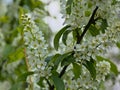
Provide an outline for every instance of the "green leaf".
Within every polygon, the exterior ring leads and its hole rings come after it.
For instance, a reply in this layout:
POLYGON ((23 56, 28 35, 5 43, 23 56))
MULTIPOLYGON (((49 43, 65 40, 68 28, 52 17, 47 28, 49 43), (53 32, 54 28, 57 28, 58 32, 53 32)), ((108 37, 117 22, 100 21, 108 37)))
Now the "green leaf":
POLYGON ((88 70, 90 73, 93 79, 95 80, 96 76, 96 71, 95 67, 93 63, 89 61, 85 61, 87 62, 83 64, 88 70))
POLYGON ((62 38, 62 42, 65 44, 63 45, 67 45, 66 42, 68 34, 72 31, 70 30, 68 30, 64 32, 62 38))
POLYGON ((99 30, 92 24, 89 29, 90 34, 93 36, 95 36, 99 34, 99 30))
POLYGON ((55 55, 47 57, 47 58, 44 60, 48 62, 47 66, 51 65, 52 64, 55 66, 52 68, 57 69, 58 66, 60 62, 60 59, 59 59, 61 56, 61 54, 55 54, 55 55))
POLYGON ((57 76, 53 75, 52 74, 51 78, 56 89, 54 90, 65 90, 65 86, 63 80, 57 76))
POLYGON ((8 90, 25 90, 28 86, 29 85, 26 81, 24 82, 17 82, 10 86, 12 87, 8 90))
POLYGON ((10 63, 20 60, 24 57, 24 53, 23 48, 18 48, 16 51, 9 54, 9 59, 8 63, 10 63))
POLYGON ((24 61, 20 61, 20 62, 14 70, 14 74, 17 74, 15 75, 20 76, 23 72, 27 72, 28 71, 27 68, 26 63, 24 61))
POLYGON ((55 54, 50 61, 48 65, 53 64, 54 64, 54 68, 53 66, 54 70, 56 70, 60 63, 61 62, 72 53, 70 52, 67 53, 63 54, 64 55, 59 54, 55 54))
POLYGON ((54 47, 57 51, 59 46, 59 41, 62 34, 63 34, 65 30, 68 30, 66 29, 70 27, 70 25, 67 25, 61 29, 56 35, 54 39, 54 47))
POLYGON ((63 59, 61 63, 61 66, 65 66, 70 64, 74 62, 75 62, 75 57, 73 55, 69 55, 63 59))
POLYGON ((3 53, 2 53, 4 57, 10 56, 8 55, 11 54, 14 50, 14 48, 10 45, 6 45, 4 49, 3 48, 3 53))
POLYGON ((45 78, 44 77, 40 77, 39 82, 37 83, 40 87, 44 87, 43 81, 45 78))
POLYGON ((72 34, 73 36, 73 38, 76 42, 77 38, 77 34, 76 30, 73 30, 72 34))
MULTIPOLYGON (((52 64, 56 64, 54 63, 56 62, 60 63, 56 60, 62 55, 60 54, 56 54, 52 56, 48 59, 52 58, 51 59, 48 64, 48 66, 52 64)), ((55 68, 55 67, 54 66, 54 68, 55 68)), ((57 67, 56 66, 56 68, 57 68, 57 67)))
POLYGON ((88 8, 91 8, 93 5, 91 1, 88 1, 88 8))
POLYGON ((106 19, 102 19, 101 25, 100 28, 101 26, 100 30, 103 32, 101 33, 105 33, 105 30, 108 26, 107 20, 106 19))
POLYGON ((66 13, 70 15, 71 13, 71 7, 73 0, 68 0, 66 4, 66 13))
POLYGON ((59 77, 59 73, 55 70, 52 70, 51 72, 53 76, 55 76, 59 77))
POLYGON ((119 49, 120 47, 120 42, 117 42, 116 44, 119 49))
POLYGON ((73 65, 73 72, 75 76, 75 79, 79 78, 81 73, 82 67, 81 65, 76 63, 72 63, 73 65))
POLYGON ((111 73, 112 72, 117 76, 118 75, 118 71, 117 67, 111 60, 104 58, 100 56, 96 56, 97 60, 102 61, 104 60, 110 63, 111 67, 110 71, 111 69, 111 73))
POLYGON ((54 56, 49 56, 45 58, 45 62, 49 63, 53 57, 54 56))
POLYGON ((120 1, 114 0, 112 0, 112 5, 114 5, 120 1))
POLYGON ((59 56, 60 58, 61 54, 55 54, 52 59, 52 60, 50 61, 54 63, 58 58, 59 56))
POLYGON ((26 72, 22 74, 18 77, 18 79, 16 80, 21 81, 26 81, 27 76, 34 74, 34 72, 26 72))
POLYGON ((77 34, 81 35, 82 33, 81 28, 78 28, 78 27, 74 29, 72 33, 73 34, 73 38, 76 42, 77 38, 77 34))
POLYGON ((85 16, 88 17, 91 15, 91 11, 87 10, 86 12, 85 10, 85 16))
POLYGON ((54 68, 56 68, 56 70, 60 62, 62 62, 65 58, 69 56, 71 52, 68 53, 64 53, 66 54, 61 55, 55 60, 54 64, 54 68))
POLYGON ((9 90, 18 90, 18 87, 20 87, 20 84, 18 83, 13 85, 12 86, 9 90))

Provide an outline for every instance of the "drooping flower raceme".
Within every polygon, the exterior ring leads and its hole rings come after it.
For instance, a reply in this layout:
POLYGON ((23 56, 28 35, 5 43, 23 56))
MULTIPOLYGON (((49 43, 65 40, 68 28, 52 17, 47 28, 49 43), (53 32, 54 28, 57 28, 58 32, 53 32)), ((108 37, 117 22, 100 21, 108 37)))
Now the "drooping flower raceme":
MULTIPOLYGON (((24 31, 24 41, 26 48, 26 55, 27 53, 26 57, 28 61, 29 67, 28 66, 30 72, 31 71, 35 72, 35 73, 32 78, 32 82, 35 84, 39 81, 39 77, 45 77, 47 78, 50 74, 50 70, 49 66, 47 69, 46 66, 46 62, 44 61, 46 57, 47 54, 48 56, 48 49, 47 51, 48 45, 46 43, 45 39, 44 39, 42 31, 41 32, 38 26, 36 26, 36 25, 34 21, 34 20, 31 15, 33 14, 23 14, 21 17, 22 23, 24 26, 23 33, 24 31)), ((38 88, 34 87, 35 90, 37 90, 37 89, 38 88)), ((39 86, 38 90, 40 89, 40 88, 39 86)), ((47 85, 46 86, 47 88, 47 85)))

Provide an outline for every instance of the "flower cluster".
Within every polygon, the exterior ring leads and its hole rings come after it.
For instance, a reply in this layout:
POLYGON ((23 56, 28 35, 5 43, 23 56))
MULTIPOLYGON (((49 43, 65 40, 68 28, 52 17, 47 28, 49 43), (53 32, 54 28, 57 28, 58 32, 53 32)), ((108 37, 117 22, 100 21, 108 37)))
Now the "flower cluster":
POLYGON ((68 71, 64 81, 66 85, 66 89, 75 90, 89 90, 87 89, 92 90, 98 90, 98 88, 101 82, 105 80, 105 76, 110 72, 110 63, 109 63, 105 61, 99 61, 101 62, 97 62, 96 67, 96 71, 97 69, 96 73, 97 73, 96 78, 97 79, 93 80, 90 75, 90 72, 83 66, 82 65, 82 69, 80 77, 76 79, 74 79, 74 75, 72 71, 68 71))
POLYGON ((110 68, 111 66, 109 65, 111 64, 105 61, 102 61, 96 64, 97 75, 96 79, 98 82, 103 81, 105 80, 105 76, 110 72, 110 68))
MULTIPOLYGON (((114 15, 113 11, 115 8, 114 1, 112 0, 106 0, 108 1, 100 0, 91 0, 93 1, 89 0, 73 0, 73 3, 71 5, 71 12, 70 16, 66 11, 66 8, 70 6, 68 5, 69 6, 65 6, 68 0, 64 1, 66 0, 61 0, 61 12, 65 18, 66 18, 65 23, 70 24, 73 28, 78 27, 82 27, 82 26, 87 24, 89 18, 94 8, 97 6, 99 7, 99 9, 96 15, 96 17, 109 18, 112 13, 112 17, 114 15)), ((72 0, 71 1, 72 3, 72 0)))
MULTIPOLYGON (((106 51, 109 47, 109 46, 114 45, 115 45, 116 42, 119 42, 120 30, 120 17, 118 16, 119 12, 118 12, 120 9, 120 5, 116 4, 117 5, 113 5, 112 6, 113 2, 112 0, 107 1, 109 5, 102 5, 105 7, 101 7, 103 6, 101 5, 106 3, 102 0, 97 0, 90 3, 95 3, 91 5, 94 5, 94 4, 99 6, 99 10, 97 12, 97 17, 105 18, 106 19, 107 17, 107 22, 108 26, 104 29, 105 32, 104 33, 100 32, 100 34, 93 37, 93 36, 88 35, 84 37, 81 44, 76 44, 75 47, 74 51, 76 52, 74 56, 77 57, 77 60, 90 60, 91 56, 93 59, 97 59, 94 57, 97 55, 104 55, 106 51), (107 12, 103 14, 105 15, 100 15, 99 12, 103 12, 101 11, 105 12, 107 12), (110 13, 112 14, 109 14, 110 13)), ((96 25, 98 29, 100 25, 98 25, 98 24, 102 23, 98 21, 97 20, 96 25)), ((85 3, 89 4, 87 0, 86 0, 82 2, 87 2, 85 3)), ((76 20, 82 21, 81 20, 81 19, 82 18, 78 17, 79 19, 76 20)), ((83 31, 83 27, 82 25, 81 31, 83 31)), ((82 11, 88 10, 86 9, 82 11)), ((70 16, 69 19, 70 20, 71 20, 70 16)), ((90 6, 92 7, 94 6, 90 6)), ((72 13, 71 14, 72 16, 72 13)))
MULTIPOLYGON (((97 88, 101 82, 105 80, 105 76, 110 72, 110 65, 108 62, 104 61, 98 61, 96 57, 97 56, 103 56, 106 52, 110 45, 116 45, 114 44, 120 40, 115 39, 120 37, 120 21, 118 15, 117 13, 116 15, 115 7, 119 8, 119 6, 115 6, 113 2, 113 0, 107 0, 107 3, 103 0, 93 0, 92 2, 89 0, 70 0, 73 1, 71 5, 71 12, 69 15, 66 11, 64 15, 66 20, 65 21, 66 24, 71 25, 71 26, 70 30, 74 30, 77 28, 81 29, 81 32, 77 34, 79 34, 83 32, 85 28, 84 26, 88 24, 88 21, 90 17, 95 6, 98 6, 99 8, 94 17, 94 21, 97 17, 101 19, 96 22, 95 20, 94 26, 98 28, 101 26, 102 20, 106 20, 107 24, 109 24, 104 28, 104 32, 100 31, 98 35, 92 36, 89 31, 86 34, 83 38, 80 43, 75 44, 76 42, 73 37, 73 41, 71 38, 67 39, 67 45, 66 47, 61 45, 59 46, 62 46, 58 52, 62 54, 73 51, 74 57, 76 61, 75 62, 80 64, 81 63, 82 68, 80 76, 76 80, 72 70, 73 68, 72 64, 69 65, 63 77, 62 78, 66 86, 66 90, 70 90, 68 89, 75 90, 97 90, 97 88), (89 71, 83 64, 84 60, 86 62, 90 62, 91 58, 96 61, 95 70, 96 68, 96 77, 94 81, 92 77, 91 78, 91 74, 89 71), (110 18, 114 15, 115 18, 110 18), (106 3, 109 5, 104 5, 106 3)), ((47 88, 54 84, 50 82, 49 81, 49 76, 51 76, 51 66, 47 65, 47 62, 45 62, 45 57, 49 56, 48 47, 44 38, 42 32, 39 27, 35 23, 33 14, 25 14, 21 16, 22 23, 24 27, 23 29, 23 33, 24 41, 26 49, 26 58, 28 59, 29 69, 31 71, 35 72, 35 73, 32 77, 32 82, 34 82, 34 90, 39 90, 44 88, 38 87, 37 88, 37 83, 39 80, 41 76, 46 79, 48 80, 43 80, 44 85, 45 83, 45 87, 44 89, 49 89, 47 88), (52 85, 47 86, 49 85, 47 84, 51 84, 52 85)), ((56 71, 61 74, 61 70, 62 70, 60 63, 56 71)), ((63 7, 68 7, 70 6, 65 6, 66 1, 62 0, 61 2, 64 3, 63 7)))
MULTIPOLYGON (((72 4, 71 5, 71 13, 69 14, 68 15, 64 8, 62 8, 62 13, 63 13, 66 20, 65 19, 65 23, 71 25, 72 28, 70 29, 74 30, 76 28, 81 28, 82 33, 84 29, 83 26, 87 24, 91 14, 96 5, 97 6, 99 7, 98 11, 96 12, 96 16, 93 18, 100 18, 105 19, 108 25, 104 28, 104 32, 100 31, 98 35, 94 36, 91 36, 89 32, 85 34, 87 34, 87 35, 83 37, 83 39, 80 44, 74 44, 74 48, 73 49, 75 53, 74 56, 75 57, 77 62, 83 62, 86 60, 90 61, 91 57, 94 60, 96 60, 96 79, 94 80, 92 80, 89 72, 83 65, 82 70, 83 71, 79 78, 76 80, 74 79, 74 75, 72 71, 67 72, 67 74, 64 81, 67 87, 66 87, 67 89, 76 90, 97 90, 99 86, 100 82, 104 81, 105 80, 105 76, 110 72, 110 63, 109 63, 105 61, 101 61, 99 62, 96 57, 97 56, 104 56, 107 51, 111 45, 112 46, 116 44, 115 43, 120 41, 119 39, 120 37, 120 19, 119 15, 120 5, 116 4, 111 0, 103 1, 105 0, 92 0, 94 1, 86 0, 73 0, 72 4), (108 3, 107 4, 107 5, 104 4, 108 3)), ((101 24, 101 22, 99 19, 95 24, 96 27, 99 28, 101 24)), ((67 0, 66 2, 62 0, 61 3, 61 7, 66 7, 62 5, 62 3, 67 3, 67 0)), ((70 68, 72 68, 71 66, 70 68)))
POLYGON ((23 29, 24 35, 24 41, 26 48, 26 55, 27 53, 26 57, 28 61, 29 66, 29 70, 32 71, 36 72, 35 73, 32 78, 32 80, 35 84, 36 83, 39 81, 39 77, 45 77, 47 78, 50 74, 51 67, 50 69, 50 67, 46 68, 46 62, 44 61, 46 57, 47 54, 48 56, 48 49, 47 51, 48 45, 47 45, 45 40, 43 36, 43 35, 38 26, 36 26, 36 25, 33 18, 32 19, 32 14, 25 14, 21 16, 22 23, 24 26, 24 31, 23 29))
POLYGON ((109 49, 110 46, 115 45, 115 43, 119 42, 120 31, 120 27, 119 24, 120 26, 120 21, 116 21, 113 25, 107 27, 106 31, 104 32, 106 33, 102 33, 94 37, 84 38, 81 44, 76 44, 75 47, 74 51, 76 52, 74 56, 76 57, 78 61, 81 60, 90 60, 91 56, 95 61, 96 59, 96 55, 99 55, 104 56, 105 52, 109 49))

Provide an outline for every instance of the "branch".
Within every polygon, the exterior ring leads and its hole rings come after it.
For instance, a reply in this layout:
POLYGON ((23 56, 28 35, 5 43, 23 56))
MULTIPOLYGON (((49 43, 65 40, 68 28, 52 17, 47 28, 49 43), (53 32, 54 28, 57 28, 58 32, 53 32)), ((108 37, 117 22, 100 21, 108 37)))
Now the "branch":
POLYGON ((80 35, 78 36, 77 34, 77 44, 81 44, 80 43, 82 40, 84 36, 91 24, 95 24, 95 20, 94 17, 98 8, 98 7, 97 5, 93 12, 91 17, 87 25, 86 25, 84 30, 82 34, 81 33, 81 37, 80 35))
MULTIPOLYGON (((69 65, 65 65, 59 75, 59 78, 61 78, 64 74, 66 70, 69 65)), ((74 55, 75 52, 74 51, 70 54, 73 55, 74 55)))
MULTIPOLYGON (((79 44, 83 38, 85 34, 90 26, 90 25, 95 23, 94 17, 96 12, 98 8, 97 5, 95 9, 96 10, 94 10, 90 19, 87 25, 86 25, 84 30, 82 34, 80 35, 82 36, 78 35, 78 31, 77 34, 77 44, 79 44)), ((66 67, 65 65, 59 75, 60 78, 63 76, 68 66, 67 64, 66 67)), ((74 55, 74 52, 71 54, 74 55)))
POLYGON ((49 86, 49 90, 54 90, 54 85, 51 85, 48 79, 45 78, 45 79, 47 82, 49 86))
POLYGON ((63 76, 68 66, 67 64, 66 67, 65 65, 59 75, 60 78, 63 76))
MULTIPOLYGON (((81 37, 78 33, 77 31, 77 44, 81 44, 80 43, 84 36, 90 26, 90 25, 95 23, 95 21, 94 17, 96 12, 98 8, 97 5, 95 9, 96 10, 94 10, 90 19, 87 25, 86 25, 84 30, 82 34, 81 33, 81 37)), ((65 65, 67 66, 64 66, 59 75, 59 79, 60 78, 64 75, 66 70, 69 65, 65 65)), ((54 90, 54 85, 52 85, 51 87, 50 85, 50 90, 54 90)), ((72 52, 72 55, 74 55, 74 52, 72 52)))
MULTIPOLYGON (((29 70, 30 72, 29 67, 30 67, 28 61, 28 60, 26 52, 26 48, 24 48, 25 61, 28 72, 29 70)), ((31 76, 30 75, 29 81, 30 79, 30 89, 33 90, 33 84, 31 76)))

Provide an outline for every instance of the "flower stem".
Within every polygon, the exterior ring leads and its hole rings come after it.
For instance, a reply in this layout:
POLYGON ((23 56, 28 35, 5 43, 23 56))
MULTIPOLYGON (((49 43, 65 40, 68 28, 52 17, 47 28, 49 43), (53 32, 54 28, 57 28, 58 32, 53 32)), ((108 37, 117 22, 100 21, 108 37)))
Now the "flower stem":
MULTIPOLYGON (((26 48, 24 48, 25 61, 27 67, 27 71, 29 71, 29 65, 26 52, 26 48)), ((33 83, 31 77, 31 75, 29 79, 30 81, 30 90, 33 90, 33 83)))

